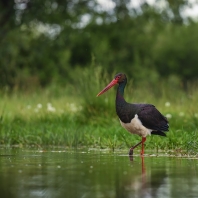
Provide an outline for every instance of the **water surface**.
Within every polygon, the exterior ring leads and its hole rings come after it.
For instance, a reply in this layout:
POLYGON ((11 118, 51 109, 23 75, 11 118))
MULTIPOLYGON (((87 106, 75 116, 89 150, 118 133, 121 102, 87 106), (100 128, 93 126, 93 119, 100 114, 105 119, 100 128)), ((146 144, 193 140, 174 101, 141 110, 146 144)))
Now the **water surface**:
POLYGON ((8 198, 38 197, 59 198, 65 197, 72 198, 142 198, 146 198, 189 197, 198 197, 198 159, 169 157, 167 156, 146 156, 142 158, 136 155, 131 162, 125 152, 119 153, 112 153, 101 151, 83 151, 79 150, 75 151, 46 149, 46 151, 42 150, 5 149, 0 149, 0 187, 1 197, 8 198))

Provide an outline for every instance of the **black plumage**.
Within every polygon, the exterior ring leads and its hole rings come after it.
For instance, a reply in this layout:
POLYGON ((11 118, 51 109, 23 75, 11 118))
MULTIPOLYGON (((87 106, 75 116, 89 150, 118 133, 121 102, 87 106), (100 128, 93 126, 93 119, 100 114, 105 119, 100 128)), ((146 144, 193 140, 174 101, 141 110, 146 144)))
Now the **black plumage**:
POLYGON ((162 115, 155 107, 154 105, 148 104, 131 104, 124 101, 121 103, 126 103, 123 105, 119 105, 120 101, 116 101, 116 111, 118 116, 123 123, 130 123, 133 118, 137 115, 143 126, 147 128, 152 130, 151 134, 156 135, 166 136, 167 135, 163 132, 169 131, 168 130, 169 127, 167 118, 162 115))

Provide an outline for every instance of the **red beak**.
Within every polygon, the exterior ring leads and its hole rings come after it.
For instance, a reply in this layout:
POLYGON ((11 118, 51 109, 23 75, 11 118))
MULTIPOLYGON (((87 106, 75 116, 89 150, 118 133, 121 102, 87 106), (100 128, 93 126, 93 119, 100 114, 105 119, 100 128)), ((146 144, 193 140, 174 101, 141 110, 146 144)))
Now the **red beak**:
POLYGON ((118 81, 114 79, 102 90, 102 91, 97 94, 97 96, 100 96, 101 95, 112 87, 118 83, 118 81))

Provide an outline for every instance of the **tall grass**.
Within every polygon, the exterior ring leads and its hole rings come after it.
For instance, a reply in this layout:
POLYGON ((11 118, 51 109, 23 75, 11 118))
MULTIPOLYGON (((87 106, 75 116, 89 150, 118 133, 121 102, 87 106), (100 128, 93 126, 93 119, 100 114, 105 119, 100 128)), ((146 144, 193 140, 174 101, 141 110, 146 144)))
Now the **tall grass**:
MULTIPOLYGON (((112 150, 119 149, 127 149, 131 146, 140 141, 140 137, 130 134, 121 127, 115 111, 115 96, 116 88, 111 89, 100 97, 96 97, 97 93, 107 85, 118 71, 113 73, 107 73, 100 67, 92 66, 83 70, 77 68, 74 71, 75 76, 79 76, 64 88, 53 85, 43 90, 32 93, 27 93, 15 92, 11 94, 2 93, 0 103, 0 144, 10 146, 15 145, 22 146, 35 146, 39 147, 48 146, 59 146, 80 148, 85 147, 104 148, 108 148, 112 150)), ((198 88, 195 83, 187 92, 183 91, 178 82, 175 84, 170 81, 162 81, 156 84, 142 83, 138 85, 131 80, 133 79, 128 79, 128 83, 125 90, 125 98, 128 102, 141 103, 150 103, 155 105, 164 115, 168 117, 170 124, 170 130, 167 134, 167 138, 155 136, 148 137, 146 143, 146 148, 152 152, 158 152, 161 150, 168 152, 171 150, 178 153, 197 155, 198 149, 197 143, 198 141, 198 109, 196 106, 198 99, 198 88)))

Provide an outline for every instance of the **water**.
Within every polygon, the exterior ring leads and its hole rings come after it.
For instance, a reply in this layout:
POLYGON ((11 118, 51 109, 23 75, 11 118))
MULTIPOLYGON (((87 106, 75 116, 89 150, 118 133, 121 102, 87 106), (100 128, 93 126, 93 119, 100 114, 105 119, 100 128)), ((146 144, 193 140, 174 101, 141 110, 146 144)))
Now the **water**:
POLYGON ((1 197, 6 198, 26 198, 30 197, 35 198, 39 197, 56 198, 68 197, 69 198, 150 198, 186 197, 198 197, 198 160, 196 159, 170 157, 164 156, 159 157, 153 156, 146 156, 142 158, 136 155, 131 162, 125 152, 119 153, 113 153, 93 151, 83 151, 52 150, 42 151, 15 149, 0 149, 0 187, 1 197))

